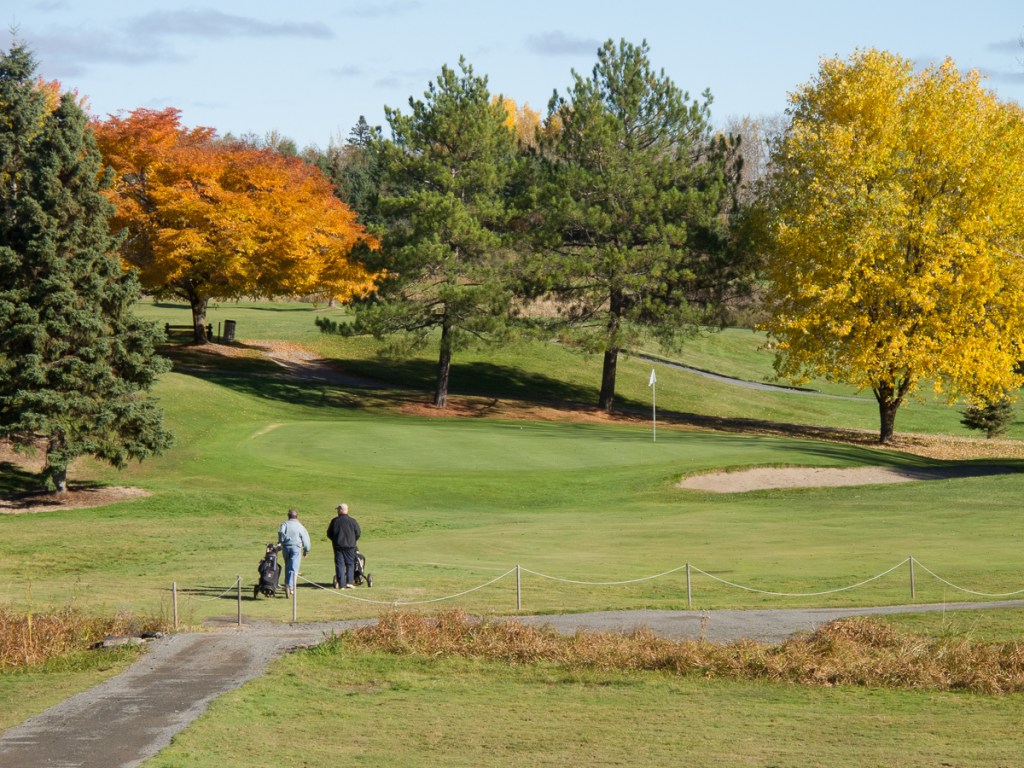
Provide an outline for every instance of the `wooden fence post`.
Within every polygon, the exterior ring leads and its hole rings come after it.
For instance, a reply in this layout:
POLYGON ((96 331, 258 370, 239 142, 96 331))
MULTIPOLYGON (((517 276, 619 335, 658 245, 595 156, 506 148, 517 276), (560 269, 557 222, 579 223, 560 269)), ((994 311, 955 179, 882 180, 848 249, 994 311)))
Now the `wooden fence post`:
POLYGON ((909 559, 910 587, 911 596, 912 602, 916 596, 916 588, 914 566, 914 557, 911 555, 909 559))
POLYGON ((521 599, 521 567, 518 563, 516 566, 516 611, 521 611, 522 604, 521 599))
POLYGON ((692 593, 691 570, 690 564, 688 561, 686 564, 686 576, 687 596, 687 600, 688 608, 692 608, 692 593))

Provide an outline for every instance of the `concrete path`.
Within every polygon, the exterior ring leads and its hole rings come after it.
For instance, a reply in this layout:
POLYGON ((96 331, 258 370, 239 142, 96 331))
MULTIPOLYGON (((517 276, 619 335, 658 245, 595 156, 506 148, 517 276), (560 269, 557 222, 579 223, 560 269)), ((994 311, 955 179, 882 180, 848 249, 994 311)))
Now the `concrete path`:
POLYGON ((639 626, 648 628, 660 636, 672 639, 702 639, 715 643, 726 643, 741 639, 748 639, 777 645, 796 632, 812 631, 822 625, 837 619, 856 616, 906 613, 947 612, 1002 608, 1024 608, 1024 599, 985 603, 954 603, 939 605, 919 605, 831 609, 827 608, 750 610, 673 611, 648 610, 522 617, 517 618, 520 622, 549 627, 565 634, 570 634, 580 629, 620 632, 628 632, 639 626))
MULTIPOLYGON (((175 634, 155 641, 145 656, 123 673, 12 728, 0 737, 0 766, 15 768, 128 768, 139 765, 168 745, 173 736, 199 716, 213 699, 262 674, 269 661, 294 648, 322 641, 326 637, 369 622, 355 621, 288 625, 261 623, 208 632, 175 634)), ((776 644, 795 632, 813 629, 834 619, 859 615, 910 612, 971 610, 1000 607, 1024 607, 1024 601, 868 608, 783 610, 645 611, 609 612, 551 616, 517 617, 519 621, 568 633, 583 629, 598 631, 627 631, 642 625, 667 638, 729 642, 743 637, 776 644)))
MULTIPOLYGON (((199 716, 214 698, 261 674, 269 661, 292 648, 324 639, 326 629, 320 626, 263 624, 231 630, 175 634, 155 641, 146 654, 125 672, 48 710, 7 731, 0 739, 0 766, 15 768, 114 768, 136 766, 170 744, 171 738, 199 716)), ((336 632, 350 627, 338 623, 336 632)))

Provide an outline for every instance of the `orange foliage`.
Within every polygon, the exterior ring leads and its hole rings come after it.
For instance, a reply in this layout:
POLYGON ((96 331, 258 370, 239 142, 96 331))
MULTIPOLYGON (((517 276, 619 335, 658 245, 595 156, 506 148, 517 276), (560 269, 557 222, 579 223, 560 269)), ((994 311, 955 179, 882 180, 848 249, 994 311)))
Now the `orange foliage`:
POLYGON ((294 157, 237 143, 219 141, 211 128, 183 128, 178 109, 152 110, 140 109, 93 125, 104 160, 118 176, 110 194, 117 210, 113 225, 127 235, 120 252, 126 261, 139 268, 144 285, 152 290, 193 300, 197 298, 315 294, 343 300, 372 291, 376 277, 352 257, 357 247, 377 248, 377 241, 358 223, 355 213, 334 196, 332 186, 318 169, 294 157))

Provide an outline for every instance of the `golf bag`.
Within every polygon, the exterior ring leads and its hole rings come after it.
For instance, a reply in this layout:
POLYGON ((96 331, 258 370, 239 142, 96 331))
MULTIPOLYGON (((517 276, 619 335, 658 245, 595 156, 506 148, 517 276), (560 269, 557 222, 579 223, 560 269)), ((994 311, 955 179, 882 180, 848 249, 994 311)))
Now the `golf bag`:
MULTIPOLYGON (((367 588, 372 587, 373 581, 372 575, 365 571, 365 558, 362 553, 357 550, 356 552, 354 568, 354 584, 359 587, 365 582, 367 588)), ((332 585, 336 588, 343 586, 335 574, 332 585)))
POLYGON ((274 597, 280 587, 281 566, 278 560, 278 553, 283 548, 280 543, 268 543, 264 557, 258 565, 259 582, 255 585, 253 595, 254 599, 260 594, 269 597, 274 597))

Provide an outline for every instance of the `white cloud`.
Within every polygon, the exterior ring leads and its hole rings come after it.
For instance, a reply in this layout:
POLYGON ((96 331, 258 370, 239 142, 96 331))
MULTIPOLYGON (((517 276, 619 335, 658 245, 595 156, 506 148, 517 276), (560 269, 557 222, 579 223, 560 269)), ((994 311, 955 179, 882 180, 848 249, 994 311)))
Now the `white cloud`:
POLYGON ((596 39, 572 37, 561 31, 554 31, 537 35, 530 35, 526 41, 528 49, 536 53, 548 56, 586 54, 593 54, 600 48, 602 43, 596 39))
POLYGON ((153 11, 137 18, 129 24, 127 30, 130 35, 144 36, 148 39, 172 36, 190 37, 208 39, 286 37, 293 38, 332 39, 335 33, 326 25, 318 22, 271 22, 240 15, 228 14, 212 9, 175 11, 153 11))

